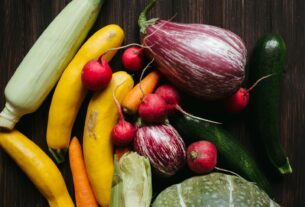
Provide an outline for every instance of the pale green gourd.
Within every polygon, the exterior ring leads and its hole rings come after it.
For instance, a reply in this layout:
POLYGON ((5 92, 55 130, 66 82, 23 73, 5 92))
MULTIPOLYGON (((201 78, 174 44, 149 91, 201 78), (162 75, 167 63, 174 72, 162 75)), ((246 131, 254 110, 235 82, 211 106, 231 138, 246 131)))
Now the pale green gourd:
POLYGON ((0 115, 0 127, 12 129, 23 115, 34 112, 41 104, 56 83, 63 71, 71 60, 90 30, 96 19, 104 0, 72 0, 56 17, 45 30, 38 39, 24 58, 8 83, 5 89, 6 104, 0 115))

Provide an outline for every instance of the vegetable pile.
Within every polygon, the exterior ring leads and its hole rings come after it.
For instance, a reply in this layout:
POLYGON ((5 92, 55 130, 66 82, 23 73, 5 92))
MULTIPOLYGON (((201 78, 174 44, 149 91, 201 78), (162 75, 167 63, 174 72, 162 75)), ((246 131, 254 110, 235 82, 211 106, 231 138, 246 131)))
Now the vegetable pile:
POLYGON ((37 109, 57 82, 49 110, 46 140, 50 153, 58 164, 65 161, 67 149, 69 153, 69 162, 73 179, 76 205, 80 207, 110 207, 209 206, 280 206, 270 198, 272 191, 269 181, 252 156, 237 139, 218 122, 189 113, 182 106, 189 106, 184 93, 203 102, 217 101, 222 102, 225 109, 234 116, 243 111, 249 103, 253 122, 252 128, 263 148, 269 161, 281 175, 293 173, 288 158, 279 142, 279 105, 281 77, 284 65, 285 51, 285 41, 278 35, 269 34, 258 41, 254 54, 254 58, 250 60, 250 80, 253 85, 247 89, 241 86, 244 79, 247 50, 241 37, 226 29, 204 24, 183 24, 155 19, 147 20, 146 14, 157 1, 152 0, 139 16, 139 23, 142 45, 135 43, 120 47, 124 38, 124 31, 117 25, 109 25, 102 28, 95 33, 76 51, 95 20, 102 3, 98 0, 73 0, 55 19, 44 32, 24 59, 5 89, 6 105, 0 115, 0 145, 18 164, 48 201, 50 206, 63 207, 74 206, 61 174, 55 163, 35 144, 14 128, 20 117, 37 109), (74 122, 89 89, 93 91, 87 110, 83 131, 82 145, 75 136, 70 143, 74 122), (153 182, 156 177, 166 180, 186 170, 191 177, 181 183, 168 187, 154 199, 153 182), (118 50, 126 48, 122 55, 122 66, 126 71, 113 72, 109 63, 118 50), (61 34, 62 27, 72 27, 76 30, 61 34), (72 15, 75 8, 82 11, 82 16, 72 15), (135 82, 132 74, 140 75, 139 81, 135 82), (46 44, 50 39, 62 40, 46 44), (146 59, 150 59, 150 63, 146 65, 146 59), (216 173, 212 171, 221 171, 226 173, 216 173), (250 100, 250 90, 253 96, 250 100))

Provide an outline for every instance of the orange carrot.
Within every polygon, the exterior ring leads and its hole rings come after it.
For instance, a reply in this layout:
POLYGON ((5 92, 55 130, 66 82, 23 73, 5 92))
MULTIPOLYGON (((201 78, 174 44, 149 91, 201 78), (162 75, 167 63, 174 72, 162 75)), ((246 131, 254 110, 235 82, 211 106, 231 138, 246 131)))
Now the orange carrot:
POLYGON ((124 111, 128 113, 133 114, 137 113, 137 111, 143 97, 143 93, 145 95, 152 93, 156 87, 160 79, 160 74, 156 71, 152 71, 139 83, 128 93, 123 101, 122 105, 124 109, 124 111), (141 83, 141 87, 140 89, 140 85, 141 83))
POLYGON ((87 171, 86 170, 82 151, 81 146, 77 138, 75 137, 74 137, 71 142, 69 148, 69 156, 70 166, 72 173, 75 192, 76 206, 79 207, 98 207, 98 204, 96 200, 88 179, 87 171))

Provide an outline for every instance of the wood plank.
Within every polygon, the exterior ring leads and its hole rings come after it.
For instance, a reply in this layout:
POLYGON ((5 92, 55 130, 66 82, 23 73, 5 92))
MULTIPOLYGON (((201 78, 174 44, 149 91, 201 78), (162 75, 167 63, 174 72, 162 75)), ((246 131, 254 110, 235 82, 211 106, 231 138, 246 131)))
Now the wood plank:
MULTIPOLYGON (((305 49, 305 4, 303 0, 268 0, 264 1, 254 0, 233 0, 161 0, 150 13, 149 17, 159 17, 163 19, 170 19, 174 16, 173 21, 187 23, 203 23, 215 25, 229 29, 238 34, 243 38, 250 54, 258 38, 267 32, 276 32, 282 35, 286 42, 287 50, 287 60, 283 84, 281 132, 281 141, 288 154, 294 170, 293 174, 275 182, 276 195, 275 199, 283 206, 302 206, 305 202, 305 169, 304 165, 305 153, 304 147, 305 143, 305 116, 304 112, 305 102, 305 61, 304 57, 305 49)), ((44 29, 70 0, 27 0, 23 1, 11 0, 1 0, 0 5, 0 88, 0 108, 4 107, 5 101, 3 92, 6 84, 25 55, 44 29)), ((0 207, 18 207, 47 206, 47 202, 10 158, 1 149, 0 154, 0 201, 0 207)), ((104 25, 112 23, 119 24, 125 31, 125 43, 139 42, 137 19, 140 12, 148 0, 106 1, 96 23, 91 31, 91 34, 104 25)), ((26 116, 17 124, 17 128, 29 137, 47 152, 45 138, 48 110, 52 96, 50 94, 39 110, 32 114, 26 116)), ((243 142, 249 150, 259 158, 259 151, 253 147, 250 138, 249 125, 245 121, 248 111, 237 116, 226 118, 226 127, 243 142)), ((90 97, 89 95, 82 108, 73 131, 80 139, 82 138, 83 124, 85 118, 86 106, 90 97)), ((72 180, 68 162, 59 166, 65 178, 70 193, 74 198, 72 180)), ((122 53, 120 50, 116 59, 110 65, 116 70, 122 69, 121 61, 119 57, 122 53)), ((209 113, 201 108, 201 104, 197 102, 195 111, 202 113, 209 113)), ((157 189, 161 190, 161 183, 156 183, 157 189)), ((259 159, 259 163, 263 166, 263 162, 259 159)), ((250 85, 245 80, 245 86, 250 85)))

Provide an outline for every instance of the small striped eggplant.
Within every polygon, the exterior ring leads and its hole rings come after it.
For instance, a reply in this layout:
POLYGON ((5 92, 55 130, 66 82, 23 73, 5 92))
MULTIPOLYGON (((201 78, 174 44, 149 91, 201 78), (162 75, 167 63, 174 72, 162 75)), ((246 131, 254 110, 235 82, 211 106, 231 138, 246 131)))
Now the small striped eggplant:
POLYGON ((160 72, 174 85, 189 94, 204 100, 214 100, 226 98, 234 93, 239 87, 244 79, 247 50, 241 38, 237 35, 227 30, 218 27, 202 24, 183 24, 160 20, 156 18, 147 20, 146 14, 157 0, 152 0, 139 16, 139 22, 142 44, 147 50, 148 55, 153 58, 160 72))
POLYGON ((162 124, 164 125, 152 125, 137 127, 135 136, 134 141, 134 148, 136 152, 143 156, 148 158, 151 164, 159 175, 167 177, 174 175, 185 163, 186 158, 186 154, 185 145, 182 139, 178 133, 171 125, 167 124, 168 125, 162 124))

